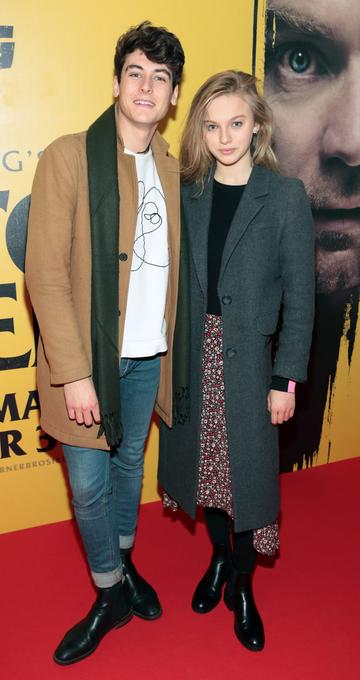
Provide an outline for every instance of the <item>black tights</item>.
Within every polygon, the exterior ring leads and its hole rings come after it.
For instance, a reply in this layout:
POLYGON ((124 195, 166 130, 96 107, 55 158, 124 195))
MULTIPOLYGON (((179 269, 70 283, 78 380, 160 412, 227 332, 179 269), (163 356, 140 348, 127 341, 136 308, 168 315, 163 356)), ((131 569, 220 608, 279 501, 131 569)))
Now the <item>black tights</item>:
POLYGON ((211 539, 214 544, 223 545, 228 545, 230 542, 230 528, 232 533, 233 555, 232 559, 235 569, 243 573, 248 573, 254 568, 256 560, 256 552, 253 546, 253 531, 233 532, 233 523, 225 511, 215 508, 204 508, 206 524, 211 539))

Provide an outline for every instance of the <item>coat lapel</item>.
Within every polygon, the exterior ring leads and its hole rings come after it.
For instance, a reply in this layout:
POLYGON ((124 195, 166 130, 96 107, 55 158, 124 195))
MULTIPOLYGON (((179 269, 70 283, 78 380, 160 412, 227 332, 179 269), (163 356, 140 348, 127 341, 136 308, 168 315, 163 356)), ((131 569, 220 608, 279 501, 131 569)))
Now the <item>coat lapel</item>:
POLYGON ((196 196, 196 190, 193 185, 184 188, 183 192, 190 196, 190 200, 186 200, 187 210, 186 218, 189 228, 189 243, 191 255, 193 259, 200 286, 205 296, 207 295, 207 249, 209 225, 211 214, 213 187, 213 179, 215 170, 215 166, 212 168, 209 176, 205 183, 204 189, 200 196, 196 196))
POLYGON ((179 200, 179 185, 180 181, 179 172, 178 161, 174 158, 154 154, 157 169, 163 190, 165 198, 167 216, 168 230, 169 248, 173 259, 175 245, 174 240, 178 243, 179 235, 179 223, 180 219, 179 200))
POLYGON ((161 137, 159 133, 155 133, 154 137, 151 144, 158 173, 164 193, 167 213, 168 231, 170 255, 172 261, 174 261, 174 257, 179 245, 179 185, 180 181, 178 160, 168 155, 167 156, 168 144, 161 137))
POLYGON ((236 210, 225 244, 222 259, 219 277, 219 285, 220 285, 228 263, 234 250, 246 231, 250 224, 261 210, 263 208, 268 191, 269 178, 269 174, 265 168, 260 166, 254 166, 252 171, 241 201, 236 210))

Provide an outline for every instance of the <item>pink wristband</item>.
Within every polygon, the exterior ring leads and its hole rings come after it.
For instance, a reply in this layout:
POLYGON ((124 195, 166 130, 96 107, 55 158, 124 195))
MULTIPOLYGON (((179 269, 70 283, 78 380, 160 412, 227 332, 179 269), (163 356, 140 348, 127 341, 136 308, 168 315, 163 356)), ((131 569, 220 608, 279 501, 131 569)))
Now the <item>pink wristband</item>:
POLYGON ((295 393, 296 383, 296 381, 290 380, 289 379, 288 386, 288 390, 286 390, 290 393, 295 393))

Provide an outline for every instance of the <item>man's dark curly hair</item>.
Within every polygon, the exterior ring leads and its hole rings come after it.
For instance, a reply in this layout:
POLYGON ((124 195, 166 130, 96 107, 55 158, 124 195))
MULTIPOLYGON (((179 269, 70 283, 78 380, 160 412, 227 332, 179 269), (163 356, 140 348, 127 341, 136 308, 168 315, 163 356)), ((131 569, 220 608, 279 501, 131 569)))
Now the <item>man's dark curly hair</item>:
POLYGON ((172 73, 172 81, 173 89, 180 81, 185 59, 183 50, 179 40, 175 35, 163 27, 156 27, 152 25, 150 21, 145 21, 135 27, 132 27, 118 39, 115 52, 114 63, 116 78, 120 81, 121 73, 126 56, 138 49, 142 51, 149 60, 161 64, 166 64, 172 73))

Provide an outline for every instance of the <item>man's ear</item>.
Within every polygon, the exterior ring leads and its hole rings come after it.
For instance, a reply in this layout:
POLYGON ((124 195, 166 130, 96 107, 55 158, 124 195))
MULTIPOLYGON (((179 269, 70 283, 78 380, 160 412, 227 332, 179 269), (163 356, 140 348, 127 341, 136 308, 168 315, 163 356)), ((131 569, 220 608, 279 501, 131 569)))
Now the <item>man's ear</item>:
POLYGON ((171 100, 170 99, 172 105, 175 106, 177 102, 179 93, 179 87, 180 86, 176 85, 173 91, 172 95, 171 100))
POLYGON ((116 75, 115 77, 114 75, 113 84, 113 94, 114 98, 117 98, 119 94, 119 82, 116 75))

